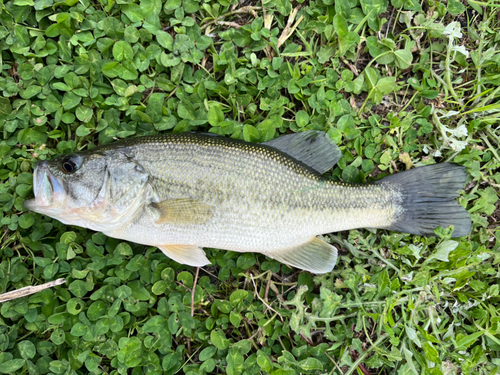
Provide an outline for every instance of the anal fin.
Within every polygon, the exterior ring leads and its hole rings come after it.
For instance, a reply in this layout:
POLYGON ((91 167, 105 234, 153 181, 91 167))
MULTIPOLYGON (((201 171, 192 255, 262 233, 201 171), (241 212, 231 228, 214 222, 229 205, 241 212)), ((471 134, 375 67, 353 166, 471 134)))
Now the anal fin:
POLYGON ((168 257, 177 262, 181 264, 185 264, 190 266, 201 267, 211 263, 206 257, 204 250, 199 247, 192 245, 158 245, 157 247, 168 257))
POLYGON ((271 251, 264 254, 276 260, 294 267, 308 271, 312 273, 319 274, 330 272, 335 266, 337 259, 337 249, 333 246, 318 238, 314 237, 310 241, 293 247, 271 251))

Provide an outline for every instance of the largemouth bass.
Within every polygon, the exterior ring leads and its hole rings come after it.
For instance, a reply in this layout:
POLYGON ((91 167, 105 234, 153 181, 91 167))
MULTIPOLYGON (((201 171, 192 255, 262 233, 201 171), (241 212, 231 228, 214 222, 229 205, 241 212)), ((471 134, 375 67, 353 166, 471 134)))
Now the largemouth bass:
POLYGON ((28 209, 54 218, 66 224, 89 228, 113 237, 160 248, 166 255, 177 262, 193 266, 203 266, 209 263, 202 248, 206 247, 243 252, 258 252, 289 265, 315 273, 324 273, 332 270, 337 260, 336 248, 315 236, 322 234, 358 228, 380 228, 430 236, 436 227, 455 225, 454 237, 460 237, 470 233, 471 221, 466 210, 454 200, 465 184, 466 174, 464 167, 446 163, 422 167, 393 175, 369 184, 351 184, 331 181, 321 176, 341 158, 341 152, 322 131, 307 131, 281 137, 263 144, 253 144, 222 137, 191 133, 159 135, 128 139, 91 150, 64 155, 50 161, 37 162, 34 174, 35 199, 24 202, 28 209))

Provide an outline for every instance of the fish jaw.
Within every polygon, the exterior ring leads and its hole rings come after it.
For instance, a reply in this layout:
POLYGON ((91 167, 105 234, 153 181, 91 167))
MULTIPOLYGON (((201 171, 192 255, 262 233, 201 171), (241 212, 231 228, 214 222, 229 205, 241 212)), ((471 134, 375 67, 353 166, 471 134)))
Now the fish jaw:
POLYGON ((61 179, 53 175, 49 170, 47 161, 41 161, 36 163, 35 167, 35 171, 33 179, 33 184, 35 199, 27 200, 24 202, 24 206, 28 209, 32 211, 51 216, 57 215, 64 204, 66 195, 63 183, 61 179))

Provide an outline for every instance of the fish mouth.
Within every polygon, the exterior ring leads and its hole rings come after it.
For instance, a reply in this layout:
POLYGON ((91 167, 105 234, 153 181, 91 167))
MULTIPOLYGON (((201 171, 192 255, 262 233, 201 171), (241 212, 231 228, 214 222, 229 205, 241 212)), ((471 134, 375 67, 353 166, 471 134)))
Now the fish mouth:
POLYGON ((24 206, 29 210, 41 213, 48 213, 62 204, 65 193, 62 180, 51 173, 48 168, 48 161, 41 161, 36 163, 33 179, 33 186, 35 197, 35 199, 28 200, 24 202, 24 206))

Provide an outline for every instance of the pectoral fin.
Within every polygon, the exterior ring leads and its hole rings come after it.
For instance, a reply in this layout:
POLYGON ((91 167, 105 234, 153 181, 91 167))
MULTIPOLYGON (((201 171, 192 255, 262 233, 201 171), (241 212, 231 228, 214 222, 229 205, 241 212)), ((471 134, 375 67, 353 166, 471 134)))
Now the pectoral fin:
POLYGON ((208 221, 213 216, 213 207, 195 199, 185 198, 180 199, 173 199, 151 204, 151 206, 160 212, 160 218, 155 222, 158 224, 170 223, 171 224, 202 224, 208 221))
POLYGON ((337 249, 333 246, 316 237, 305 243, 294 247, 292 247, 264 253, 266 255, 281 262, 297 268, 309 271, 316 274, 320 274, 330 272, 335 266, 337 259, 337 249))
POLYGON ((190 266, 201 267, 211 263, 206 257, 205 252, 200 248, 196 246, 192 245, 159 245, 158 248, 168 257, 172 259, 181 264, 185 264, 190 266))

